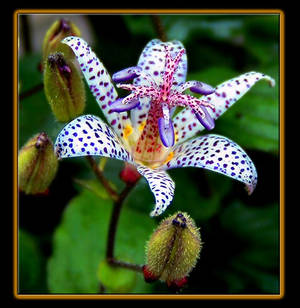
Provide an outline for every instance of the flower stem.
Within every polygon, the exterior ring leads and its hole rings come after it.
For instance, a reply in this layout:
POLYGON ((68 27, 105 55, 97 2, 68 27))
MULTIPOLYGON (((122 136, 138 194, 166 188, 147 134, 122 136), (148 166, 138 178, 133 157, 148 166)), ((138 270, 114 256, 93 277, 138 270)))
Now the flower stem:
POLYGON ((99 180, 108 193, 114 201, 118 201, 119 197, 118 193, 113 189, 107 180, 104 176, 102 172, 99 168, 96 162, 93 157, 89 156, 86 156, 86 158, 92 168, 92 169, 99 180))
POLYGON ((38 84, 32 88, 24 92, 19 95, 19 100, 22 100, 39 92, 40 91, 44 88, 44 84, 43 83, 39 83, 41 84, 38 84))
POLYGON ((155 28, 155 30, 159 39, 164 42, 168 41, 167 40, 167 36, 164 27, 163 27, 161 19, 159 15, 151 15, 152 22, 155 28))
POLYGON ((117 266, 125 268, 139 272, 142 272, 143 270, 143 266, 135 264, 133 264, 126 262, 120 261, 115 259, 111 259, 107 261, 113 266, 117 266))
POLYGON ((128 182, 126 186, 124 189, 120 194, 118 198, 114 203, 113 210, 111 216, 108 234, 108 239, 106 253, 106 257, 109 263, 115 263, 114 254, 115 239, 116 235, 117 226, 119 219, 121 208, 123 204, 124 201, 133 188, 135 184, 128 184, 128 182))
POLYGON ((123 203, 126 198, 132 190, 138 181, 139 178, 137 178, 136 182, 126 183, 126 185, 122 192, 119 194, 113 189, 107 180, 104 176, 101 169, 98 166, 94 159, 90 156, 86 156, 86 158, 93 170, 99 180, 114 201, 113 208, 110 220, 109 228, 108 233, 108 237, 106 251, 106 258, 109 264, 113 266, 117 266, 129 269, 140 272, 142 271, 142 266, 121 261, 115 259, 114 254, 115 241, 118 221, 119 221, 120 214, 123 203))

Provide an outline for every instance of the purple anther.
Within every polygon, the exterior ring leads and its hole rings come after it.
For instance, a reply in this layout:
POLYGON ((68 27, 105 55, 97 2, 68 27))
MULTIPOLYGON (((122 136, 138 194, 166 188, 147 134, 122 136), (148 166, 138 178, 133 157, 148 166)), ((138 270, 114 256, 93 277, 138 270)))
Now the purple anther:
POLYGON ((135 67, 130 67, 117 72, 114 75, 113 73, 112 79, 115 83, 124 82, 131 80, 139 76, 139 72, 141 71, 141 68, 137 66, 133 66, 135 67))
POLYGON ((208 95, 214 93, 215 91, 215 89, 211 86, 202 82, 196 82, 195 85, 194 85, 190 87, 190 91, 192 91, 192 92, 204 95, 208 95))
POLYGON ((158 125, 160 137, 162 142, 165 147, 171 147, 174 145, 175 139, 174 130, 173 125, 171 120, 170 119, 168 125, 166 125, 165 120, 164 118, 159 118, 158 121, 158 125))
POLYGON ((111 105, 111 109, 109 109, 113 112, 124 112, 132 109, 139 106, 140 104, 141 103, 137 100, 133 100, 126 104, 122 103, 122 102, 124 98, 119 98, 111 105))
POLYGON ((197 118, 200 122, 207 130, 211 130, 215 127, 215 123, 213 118, 210 115, 207 109, 203 106, 199 106, 204 113, 205 115, 205 117, 202 117, 200 113, 196 113, 195 111, 195 114, 197 118))
POLYGON ((61 19, 60 22, 60 30, 66 32, 70 31, 71 28, 69 22, 63 19, 61 19))

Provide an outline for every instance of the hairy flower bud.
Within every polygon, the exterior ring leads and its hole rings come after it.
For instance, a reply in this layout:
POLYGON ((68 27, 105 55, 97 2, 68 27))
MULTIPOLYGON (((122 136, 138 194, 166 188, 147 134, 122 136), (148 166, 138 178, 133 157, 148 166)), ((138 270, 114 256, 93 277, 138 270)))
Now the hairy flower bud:
POLYGON ((57 171, 58 165, 58 161, 53 149, 53 145, 46 133, 40 133, 35 136, 28 141, 22 148, 19 153, 18 158, 18 167, 19 185, 19 189, 27 194, 35 194, 44 193, 48 188, 55 176, 57 171))
POLYGON ((43 50, 43 60, 45 61, 51 53, 58 52, 63 52, 67 58, 74 57, 74 55, 70 48, 66 45, 61 43, 64 38, 70 36, 80 36, 80 31, 75 24, 70 21, 64 20, 66 19, 62 19, 54 22, 48 30, 45 35, 42 48, 43 50))
POLYGON ((58 121, 64 122, 68 122, 78 116, 81 115, 85 107, 85 103, 86 99, 84 82, 83 82, 81 74, 79 70, 72 61, 66 60, 62 53, 49 54, 44 71, 44 84, 45 94, 53 112, 58 121))
POLYGON ((147 282, 150 282, 158 279, 166 282, 168 286, 182 287, 187 281, 187 277, 196 264, 202 246, 199 230, 192 219, 185 213, 178 212, 162 221, 152 235, 146 247, 146 265, 143 267, 144 277, 147 282))

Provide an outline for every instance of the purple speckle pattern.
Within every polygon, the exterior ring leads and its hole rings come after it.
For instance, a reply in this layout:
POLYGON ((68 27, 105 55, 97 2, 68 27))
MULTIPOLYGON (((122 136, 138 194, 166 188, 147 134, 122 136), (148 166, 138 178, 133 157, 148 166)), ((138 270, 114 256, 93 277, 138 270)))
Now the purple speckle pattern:
MULTIPOLYGON (((202 97, 200 99, 212 104, 214 106, 214 110, 209 108, 207 109, 212 118, 212 119, 216 120, 239 99, 248 92, 248 91, 254 84, 260 80, 264 79, 268 81, 271 86, 275 86, 275 81, 270 77, 264 74, 256 72, 249 72, 224 82, 216 87, 214 93, 202 97)), ((205 129, 205 127, 199 123, 194 114, 192 110, 188 109, 184 109, 175 116, 173 120, 174 126, 178 132, 179 142, 183 142, 187 139, 191 138, 197 133, 205 129)))
POLYGON ((231 140, 222 136, 216 135, 205 135, 174 147, 174 156, 162 169, 166 170, 167 169, 183 167, 197 167, 206 169, 217 172, 242 182, 246 184, 247 191, 250 195, 255 188, 257 183, 257 174, 255 166, 244 150, 238 145, 231 140))
POLYGON ((132 163, 133 159, 131 155, 122 144, 117 136, 111 128, 100 119, 93 115, 84 115, 75 119, 65 126, 59 134, 57 138, 54 146, 56 154, 59 158, 76 157, 80 156, 97 155, 127 161, 132 163))
MULTIPOLYGON (((138 61, 138 65, 146 74, 151 76, 151 79, 141 76, 135 78, 133 84, 135 85, 150 86, 152 80, 158 87, 162 86, 165 67, 166 54, 164 46, 169 46, 171 53, 172 57, 175 57, 180 50, 184 49, 183 45, 180 41, 162 42, 157 39, 153 39, 146 45, 142 52, 138 61)), ((150 107, 150 98, 143 98, 139 107, 131 111, 131 119, 134 126, 137 126, 143 122, 147 118, 147 114, 150 107)), ((174 77, 172 89, 176 89, 177 86, 185 82, 187 70, 187 57, 185 53, 184 53, 178 65, 176 73, 174 77)))
POLYGON ((173 199, 174 194, 175 184, 170 177, 165 171, 153 169, 147 167, 142 165, 138 165, 137 168, 138 172, 145 177, 149 184, 151 190, 155 197, 156 204, 153 210, 150 214, 150 216, 157 216, 163 213, 170 204, 173 199))
POLYGON ((100 60, 97 57, 88 44, 82 39, 78 37, 70 36, 61 41, 68 45, 73 51, 77 59, 80 68, 86 80, 89 87, 106 118, 117 134, 122 137, 124 125, 124 121, 129 119, 126 112, 121 114, 111 111, 110 108, 111 104, 117 99, 118 95, 112 82, 110 76, 100 60))

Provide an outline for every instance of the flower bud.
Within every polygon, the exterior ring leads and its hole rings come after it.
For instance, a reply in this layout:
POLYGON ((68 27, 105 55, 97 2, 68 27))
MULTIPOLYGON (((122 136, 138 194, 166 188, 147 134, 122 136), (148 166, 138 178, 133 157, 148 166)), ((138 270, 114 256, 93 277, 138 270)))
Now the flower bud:
POLYGON ((45 61, 51 53, 58 52, 63 52, 67 58, 71 58, 75 56, 74 55, 70 48, 66 45, 61 43, 61 40, 68 36, 80 36, 80 31, 75 24, 69 21, 62 19, 54 22, 48 30, 45 35, 42 48, 43 50, 43 60, 45 61))
POLYGON ((27 194, 35 194, 44 193, 48 188, 55 176, 57 171, 58 165, 58 161, 53 149, 53 145, 46 133, 40 133, 35 136, 28 141, 22 148, 19 153, 18 158, 18 167, 19 185, 19 189, 27 194))
POLYGON ((124 169, 120 172, 120 176, 121 180, 128 184, 133 184, 137 182, 137 181, 141 176, 139 172, 137 171, 136 167, 126 162, 125 163, 124 169))
POLYGON ((177 213, 163 220, 159 225, 152 235, 146 247, 146 264, 143 268, 144 277, 147 282, 158 280, 165 281, 169 287, 182 287, 187 281, 187 277, 196 264, 202 245, 199 230, 192 219, 185 213, 177 212, 177 213))
POLYGON ((81 115, 85 107, 85 103, 86 99, 84 82, 83 82, 81 74, 79 70, 72 61, 66 60, 62 53, 50 54, 45 64, 44 75, 44 84, 45 94, 53 112, 58 121, 64 122, 68 122, 78 116, 81 115))

